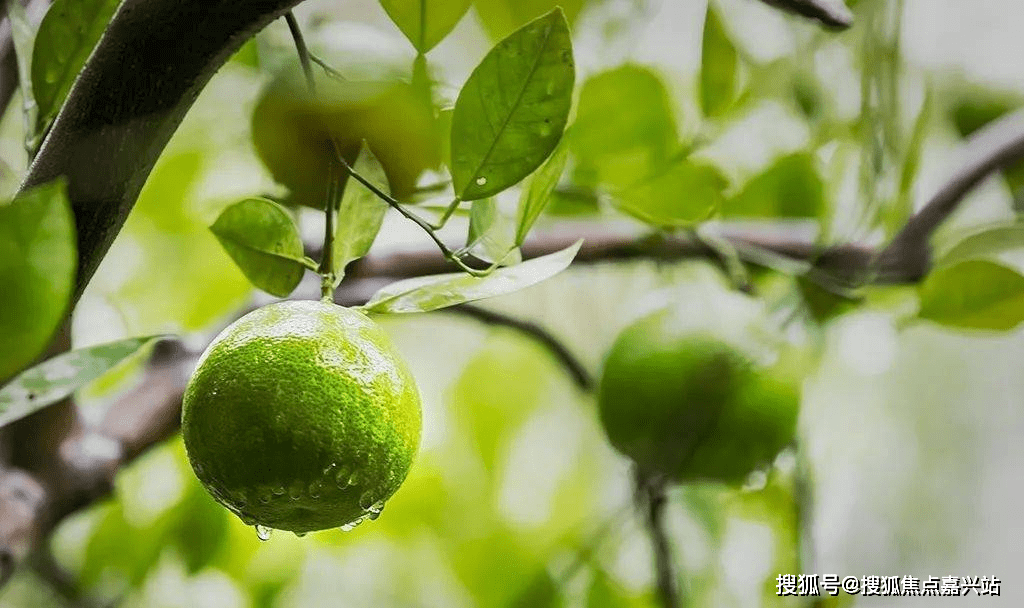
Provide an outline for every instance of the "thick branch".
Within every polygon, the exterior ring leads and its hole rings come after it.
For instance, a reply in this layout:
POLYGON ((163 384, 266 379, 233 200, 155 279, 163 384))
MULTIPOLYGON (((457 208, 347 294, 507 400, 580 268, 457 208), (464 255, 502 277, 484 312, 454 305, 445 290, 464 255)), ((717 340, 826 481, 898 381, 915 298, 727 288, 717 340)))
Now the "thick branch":
POLYGON ((301 0, 124 0, 79 76, 23 182, 23 189, 66 176, 77 229, 79 256, 76 302, 125 220, 160 153, 198 95, 217 69, 253 34, 301 0))

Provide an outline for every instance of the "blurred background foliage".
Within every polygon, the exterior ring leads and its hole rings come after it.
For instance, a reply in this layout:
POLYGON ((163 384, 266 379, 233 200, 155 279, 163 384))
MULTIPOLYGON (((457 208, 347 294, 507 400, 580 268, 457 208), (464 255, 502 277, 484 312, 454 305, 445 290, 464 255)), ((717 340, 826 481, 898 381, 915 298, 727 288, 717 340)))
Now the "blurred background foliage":
MULTIPOLYGON (((510 330, 490 329, 456 316, 431 314, 380 319, 412 366, 424 400, 424 445, 409 478, 378 520, 348 533, 329 531, 299 539, 279 532, 267 543, 213 502, 190 473, 179 438, 148 453, 118 477, 115 498, 69 518, 52 537, 52 558, 78 582, 74 598, 62 596, 27 569, 0 593, 4 606, 287 607, 348 606, 436 607, 655 607, 650 544, 632 502, 628 464, 606 444, 590 397, 578 391, 547 352, 510 330)), ((964 137, 1022 103, 1020 9, 1013 0, 864 0, 849 3, 858 20, 851 30, 836 34, 747 0, 693 0, 562 0, 574 31, 579 86, 568 139, 571 169, 539 231, 594 222, 675 226, 701 219, 711 207, 730 220, 785 220, 823 242, 882 242, 956 167, 955 148, 964 137)), ((808 572, 862 575, 992 575, 1004 577, 1004 601, 1024 598, 1012 582, 1024 533, 1019 514, 1024 388, 1022 334, 963 334, 907 318, 901 289, 877 289, 854 311, 808 286, 770 275, 758 278, 765 294, 803 293, 814 321, 792 326, 818 345, 819 363, 806 381, 801 430, 816 485, 808 572)), ((277 22, 244 47, 213 79, 170 144, 73 318, 75 346, 162 332, 182 333, 200 346, 251 299, 251 288, 207 228, 227 204, 252 194, 286 195, 258 159, 251 132, 251 115, 263 89, 294 56, 285 25, 277 22)), ((681 578, 692 606, 790 606, 798 602, 775 596, 775 575, 797 572, 792 454, 783 454, 773 471, 739 491, 700 485, 671 490, 668 524, 681 578)), ((715 290, 722 280, 708 263, 635 263, 574 268, 554 279, 487 304, 546 326, 595 372, 615 334, 668 287, 715 290)), ((347 76, 412 78, 414 51, 375 0, 308 0, 296 9, 314 51, 347 76)), ((429 72, 442 108, 448 107, 473 66, 494 41, 557 3, 552 0, 475 0, 452 34, 429 53, 429 72)), ((1024 204, 1023 164, 987 181, 935 239, 941 249, 980 225, 1014 219, 1024 204)), ((25 163, 17 99, 3 118, 0 187, 11 193, 25 163)), ((100 416, 110 396, 133 382, 131 371, 118 370, 83 393, 86 416, 100 416)), ((415 228, 389 215, 374 252, 427 242, 415 228)), ((317 217, 303 211, 298 218, 308 234, 318 234, 317 217)), ((1000 261, 1021 271, 1024 260, 1008 252, 1000 261)), ((462 216, 444 234, 466 230, 462 216)))

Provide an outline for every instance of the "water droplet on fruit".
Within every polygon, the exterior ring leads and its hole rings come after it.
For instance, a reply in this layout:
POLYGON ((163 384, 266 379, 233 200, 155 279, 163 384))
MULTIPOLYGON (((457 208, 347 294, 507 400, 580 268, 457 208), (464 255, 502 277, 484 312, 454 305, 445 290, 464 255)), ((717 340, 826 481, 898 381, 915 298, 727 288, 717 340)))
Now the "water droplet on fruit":
POLYGON ((362 516, 352 521, 339 527, 341 531, 346 532, 352 531, 364 521, 366 517, 362 516))
POLYGON ((307 534, 307 532, 293 532, 296 537, 301 538, 305 537, 307 534))
POLYGON ((271 499, 271 494, 269 490, 264 489, 261 493, 259 497, 259 501, 264 504, 269 503, 271 499))
POLYGON ((302 482, 296 481, 291 486, 289 490, 289 495, 292 500, 296 500, 300 499, 303 495, 304 488, 302 482))
POLYGON ((358 473, 352 473, 349 477, 347 481, 347 485, 352 486, 356 486, 359 482, 359 477, 358 473))
POLYGON ((488 181, 486 177, 478 177, 475 181, 476 185, 481 186, 486 185, 488 181))
POLYGON ((340 488, 345 488, 348 484, 350 472, 344 467, 341 467, 335 475, 335 481, 336 485, 340 488))
POLYGON ((315 499, 320 497, 322 485, 319 481, 315 481, 309 484, 308 492, 310 497, 315 499))
POLYGON ((273 487, 272 493, 276 496, 281 496, 285 494, 285 488, 282 486, 278 486, 274 488, 273 487))
POLYGON ((255 530, 258 538, 262 541, 266 541, 270 539, 272 533, 272 529, 268 527, 261 525, 255 525, 255 530))
POLYGON ((360 508, 364 509, 365 511, 369 511, 374 504, 374 500, 372 494, 368 491, 360 495, 359 502, 360 508))

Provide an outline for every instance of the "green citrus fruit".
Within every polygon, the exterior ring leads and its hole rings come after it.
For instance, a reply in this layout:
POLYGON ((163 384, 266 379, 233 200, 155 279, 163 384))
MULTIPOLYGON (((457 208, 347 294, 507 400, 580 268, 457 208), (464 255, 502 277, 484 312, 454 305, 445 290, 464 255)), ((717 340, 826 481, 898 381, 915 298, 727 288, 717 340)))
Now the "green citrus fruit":
POLYGON ((760 340, 761 336, 745 336, 743 330, 723 332, 717 331, 727 320, 705 326, 686 318, 687 311, 667 306, 640 319, 620 333, 606 358, 598 395, 601 422, 613 446, 636 463, 640 470, 683 482, 698 481, 741 483, 752 471, 770 464, 780 450, 794 439, 799 403, 799 378, 785 356, 760 340))
POLYGON ((364 314, 329 303, 313 301, 286 301, 265 306, 242 317, 222 332, 204 352, 184 394, 182 417, 183 440, 192 468, 209 493, 247 523, 299 533, 348 525, 376 515, 405 479, 418 448, 421 428, 420 400, 414 380, 386 334, 364 314))
POLYGON ((353 163, 364 140, 384 169, 392 195, 404 199, 413 192, 418 178, 426 170, 440 166, 441 151, 431 108, 410 84, 400 81, 343 81, 322 78, 318 80, 316 95, 310 93, 301 73, 292 70, 283 72, 264 90, 254 110, 252 121, 252 134, 257 154, 276 180, 291 191, 287 203, 322 208, 326 195, 328 169, 335 160, 332 137, 348 162, 353 163))

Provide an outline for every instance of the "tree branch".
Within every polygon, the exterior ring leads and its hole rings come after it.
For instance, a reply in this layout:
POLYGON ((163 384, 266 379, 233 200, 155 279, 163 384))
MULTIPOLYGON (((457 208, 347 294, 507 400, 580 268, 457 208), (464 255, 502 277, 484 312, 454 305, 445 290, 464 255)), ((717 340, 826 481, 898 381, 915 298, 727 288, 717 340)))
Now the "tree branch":
POLYGON ((74 85, 22 184, 23 189, 65 176, 77 231, 79 261, 74 302, 78 299, 125 220, 160 153, 198 95, 217 69, 250 37, 301 0, 123 0, 74 85))
POLYGON ((905 226, 879 255, 876 270, 881 281, 885 281, 888 275, 896 268, 904 280, 916 281, 925 276, 931 267, 931 254, 929 240, 933 232, 957 210, 967 194, 990 174, 1024 157, 1024 107, 987 125, 972 135, 965 143, 962 154, 965 159, 948 180, 916 214, 912 216, 905 226))
POLYGON ((595 382, 591 374, 571 352, 567 346, 542 327, 535 323, 520 319, 491 310, 470 304, 464 304, 439 310, 469 317, 488 325, 507 327, 524 335, 537 342, 549 351, 563 367, 581 391, 588 392, 594 390, 595 382))

